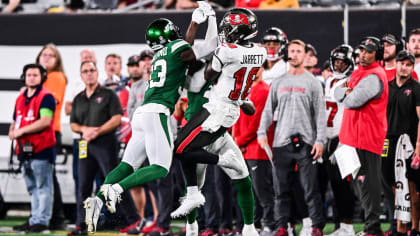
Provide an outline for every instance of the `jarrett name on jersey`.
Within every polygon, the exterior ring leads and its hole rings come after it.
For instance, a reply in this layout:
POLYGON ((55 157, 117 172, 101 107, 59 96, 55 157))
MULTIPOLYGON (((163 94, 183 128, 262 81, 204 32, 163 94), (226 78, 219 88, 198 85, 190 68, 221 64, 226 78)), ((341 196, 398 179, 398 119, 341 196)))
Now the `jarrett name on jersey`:
POLYGON ((218 59, 213 61, 212 67, 217 71, 221 72, 217 85, 211 92, 210 100, 227 101, 231 103, 235 103, 239 100, 243 100, 247 97, 258 70, 266 59, 267 55, 266 50, 263 46, 255 43, 250 43, 248 46, 228 43, 224 43, 216 49, 214 57, 218 59))

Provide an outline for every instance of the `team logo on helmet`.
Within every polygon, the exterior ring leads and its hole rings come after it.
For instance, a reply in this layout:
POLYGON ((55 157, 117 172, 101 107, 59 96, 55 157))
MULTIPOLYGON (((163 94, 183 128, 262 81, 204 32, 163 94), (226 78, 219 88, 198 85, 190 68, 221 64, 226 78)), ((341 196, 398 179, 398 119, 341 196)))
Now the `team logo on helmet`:
POLYGON ((231 25, 235 25, 234 26, 243 24, 250 25, 248 18, 245 14, 237 14, 233 15, 229 15, 229 21, 231 25))

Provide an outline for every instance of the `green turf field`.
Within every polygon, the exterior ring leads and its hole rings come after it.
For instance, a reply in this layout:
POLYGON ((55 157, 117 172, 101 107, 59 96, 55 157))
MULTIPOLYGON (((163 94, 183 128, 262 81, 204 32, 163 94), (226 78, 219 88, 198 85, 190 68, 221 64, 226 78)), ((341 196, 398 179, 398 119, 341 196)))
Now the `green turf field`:
MULTIPOLYGON (((20 233, 14 233, 11 228, 13 226, 22 224, 26 221, 27 217, 7 217, 3 220, 0 220, 0 235, 24 235, 20 233)), ((93 235, 100 236, 104 236, 119 235, 118 231, 99 231, 93 235)), ((67 231, 53 231, 49 234, 23 234, 29 236, 44 235, 42 236, 49 235, 67 235, 67 231)), ((179 226, 183 224, 183 221, 173 221, 173 225, 172 230, 174 232, 179 232, 181 228, 179 226)), ((330 234, 334 229, 334 224, 327 224, 323 230, 324 234, 330 234)), ((355 230, 357 232, 362 231, 364 225, 359 223, 360 224, 354 224, 355 230)), ((381 226, 383 231, 385 231, 389 228, 389 224, 382 224, 381 226)), ((297 231, 299 232, 301 228, 301 225, 297 225, 297 231)))

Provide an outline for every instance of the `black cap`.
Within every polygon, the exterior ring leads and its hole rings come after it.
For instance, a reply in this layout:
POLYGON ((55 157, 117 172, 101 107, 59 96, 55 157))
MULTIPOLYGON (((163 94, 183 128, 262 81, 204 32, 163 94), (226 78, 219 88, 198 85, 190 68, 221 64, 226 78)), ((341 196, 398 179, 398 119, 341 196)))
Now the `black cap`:
POLYGON ((407 59, 408 59, 413 63, 411 64, 415 64, 415 56, 413 54, 406 50, 402 50, 404 51, 401 51, 397 54, 396 61, 401 61, 407 59))
POLYGON ((361 48, 362 48, 368 51, 369 52, 378 51, 378 47, 377 43, 373 40, 369 38, 367 38, 362 41, 361 42, 358 47, 361 48))
POLYGON ((148 49, 144 50, 140 53, 140 61, 144 60, 147 56, 148 57, 152 59, 154 55, 154 52, 150 50, 146 50, 148 49))
POLYGON ((140 60, 140 56, 138 55, 133 55, 129 57, 127 64, 127 66, 134 65, 138 65, 138 64, 140 60))
POLYGON ((382 37, 381 41, 383 42, 387 42, 391 44, 396 45, 400 42, 399 41, 393 34, 386 34, 382 37))

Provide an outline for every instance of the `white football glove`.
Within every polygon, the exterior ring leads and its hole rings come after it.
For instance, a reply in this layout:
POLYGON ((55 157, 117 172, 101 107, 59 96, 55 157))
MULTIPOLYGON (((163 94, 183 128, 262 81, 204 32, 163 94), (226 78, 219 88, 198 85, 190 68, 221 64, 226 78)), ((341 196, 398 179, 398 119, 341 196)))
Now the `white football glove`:
POLYGON ((193 12, 192 17, 192 21, 198 23, 196 24, 201 24, 205 22, 207 19, 207 14, 206 16, 202 8, 196 8, 193 12))
POLYGON ((212 8, 212 7, 208 2, 204 1, 197 1, 197 2, 199 6, 199 8, 203 10, 205 15, 208 16, 215 16, 215 12, 212 8))

